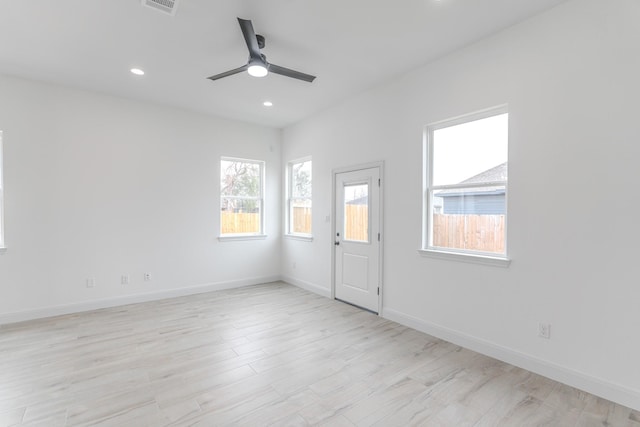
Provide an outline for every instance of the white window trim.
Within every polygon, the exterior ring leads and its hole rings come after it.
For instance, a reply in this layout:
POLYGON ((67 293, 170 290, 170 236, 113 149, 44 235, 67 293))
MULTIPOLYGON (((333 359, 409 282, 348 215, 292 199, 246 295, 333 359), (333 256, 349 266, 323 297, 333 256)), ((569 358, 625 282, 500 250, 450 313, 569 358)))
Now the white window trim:
POLYGON ((4 183, 3 179, 4 171, 4 164, 3 162, 4 158, 3 151, 3 134, 0 129, 0 253, 6 251, 5 239, 4 220, 4 183))
MULTIPOLYGON (((484 253, 484 252, 435 247, 430 244, 432 236, 431 224, 433 213, 431 207, 431 193, 437 189, 450 188, 471 188, 475 186, 487 186, 486 182, 480 185, 470 184, 458 184, 442 186, 431 186, 433 180, 431 160, 433 156, 433 137, 434 131, 444 128, 508 113, 508 105, 502 105, 430 124, 425 127, 423 137, 423 213, 422 236, 422 245, 418 252, 421 256, 444 260, 466 262, 478 264, 502 267, 508 267, 512 261, 508 256, 507 242, 508 222, 508 212, 505 218, 505 254, 484 253)), ((493 184, 505 185, 505 206, 508 206, 508 181, 493 184)))
POLYGON ((234 241, 257 240, 263 240, 269 237, 265 234, 226 234, 218 237, 219 242, 234 241))
POLYGON ((511 259, 504 257, 498 257, 490 255, 484 255, 480 252, 468 253, 460 251, 461 252, 450 252, 440 248, 436 249, 419 249, 418 251, 421 256, 431 258, 450 261, 455 261, 499 267, 510 267, 511 259))
MULTIPOLYGON (((291 182, 292 184, 292 172, 294 164, 303 163, 308 161, 312 162, 312 156, 307 156, 305 157, 292 160, 287 163, 285 186, 285 192, 286 196, 285 205, 285 218, 284 231, 285 229, 284 237, 288 239, 295 240, 305 241, 309 242, 313 241, 313 225, 311 228, 311 233, 296 233, 291 231, 291 211, 292 189, 291 182)), ((311 202, 313 207, 313 187, 312 189, 312 196, 308 198, 311 202)), ((313 171, 312 173, 312 181, 313 179, 313 171)), ((313 162, 312 164, 312 171, 313 169, 313 162)))
POLYGON ((296 240, 300 241, 311 242, 313 241, 313 237, 312 235, 294 234, 286 234, 285 233, 284 238, 291 240, 296 240))
MULTIPOLYGON (((265 200, 266 162, 261 160, 222 156, 218 164, 220 168, 222 161, 253 163, 260 165, 260 177, 261 181, 260 186, 260 197, 222 196, 220 186, 217 190, 220 192, 219 203, 220 203, 218 211, 220 212, 219 229, 219 233, 218 240, 222 242, 227 241, 256 240, 266 239, 267 235, 265 232, 265 200), (260 229, 258 233, 222 233, 222 222, 221 207, 223 199, 232 199, 255 200, 259 201, 260 205, 260 229)), ((221 177, 221 169, 217 177, 221 177)))

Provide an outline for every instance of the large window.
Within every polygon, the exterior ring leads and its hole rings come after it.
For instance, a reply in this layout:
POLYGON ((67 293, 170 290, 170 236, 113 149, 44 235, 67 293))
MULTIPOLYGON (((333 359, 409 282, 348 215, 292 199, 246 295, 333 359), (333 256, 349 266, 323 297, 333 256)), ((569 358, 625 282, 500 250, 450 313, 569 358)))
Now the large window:
POLYGON ((507 177, 508 165, 508 115, 506 106, 427 126, 425 135, 424 196, 424 215, 423 248, 429 251, 454 253, 506 258, 507 177))
POLYGON ((264 162, 251 160, 228 158, 221 158, 221 236, 246 235, 263 235, 264 219, 263 211, 264 201, 263 195, 264 177, 264 162))
POLYGON ((309 158, 291 162, 288 164, 287 177, 287 223, 286 227, 288 235, 296 235, 310 237, 312 233, 312 162, 309 158))
POLYGON ((4 197, 3 176, 3 148, 2 135, 2 131, 0 131, 0 249, 4 248, 4 216, 3 205, 4 197))

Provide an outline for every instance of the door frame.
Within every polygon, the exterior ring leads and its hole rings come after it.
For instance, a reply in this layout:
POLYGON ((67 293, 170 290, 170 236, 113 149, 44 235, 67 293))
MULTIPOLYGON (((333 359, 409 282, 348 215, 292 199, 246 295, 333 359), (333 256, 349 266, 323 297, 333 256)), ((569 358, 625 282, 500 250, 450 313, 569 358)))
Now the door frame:
POLYGON ((337 216, 336 191, 337 175, 341 173, 358 171, 366 169, 378 168, 380 180, 379 193, 379 204, 378 208, 379 214, 379 227, 380 239, 378 247, 378 255, 379 259, 378 266, 378 281, 380 291, 378 297, 378 316, 382 317, 383 281, 384 230, 384 208, 384 185, 385 181, 384 176, 384 161, 377 161, 368 163, 336 168, 332 169, 332 188, 331 192, 332 196, 331 205, 331 259, 331 299, 335 300, 336 276, 336 246, 334 245, 336 233, 336 220, 337 216))

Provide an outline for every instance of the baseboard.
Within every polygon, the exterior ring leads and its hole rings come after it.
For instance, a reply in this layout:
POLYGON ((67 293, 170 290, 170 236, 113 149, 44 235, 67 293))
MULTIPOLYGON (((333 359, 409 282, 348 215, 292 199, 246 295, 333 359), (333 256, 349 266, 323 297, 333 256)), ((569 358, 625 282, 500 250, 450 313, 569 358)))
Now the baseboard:
POLYGON ((331 297, 331 290, 316 284, 306 281, 298 279, 288 276, 281 276, 280 280, 290 284, 320 295, 329 298, 331 297))
POLYGON ((525 354, 508 348, 425 321, 390 308, 384 308, 384 318, 391 320, 406 326, 466 348, 541 375, 636 410, 640 410, 640 391, 609 382, 596 377, 525 354))
POLYGON ((247 286, 271 282, 280 280, 280 276, 268 276, 264 277, 258 277, 229 281, 210 283, 145 293, 141 293, 83 302, 47 307, 36 309, 10 313, 0 314, 0 325, 56 316, 70 314, 99 309, 177 297, 247 286))

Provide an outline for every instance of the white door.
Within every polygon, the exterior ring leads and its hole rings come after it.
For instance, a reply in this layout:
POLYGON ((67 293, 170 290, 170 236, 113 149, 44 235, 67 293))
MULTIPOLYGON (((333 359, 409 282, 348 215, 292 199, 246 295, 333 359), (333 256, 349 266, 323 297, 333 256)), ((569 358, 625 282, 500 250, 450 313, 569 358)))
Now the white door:
POLYGON ((371 311, 379 313, 380 256, 380 167, 374 167, 335 174, 335 233, 334 237, 335 251, 335 298, 371 311))

